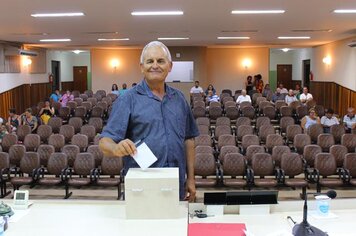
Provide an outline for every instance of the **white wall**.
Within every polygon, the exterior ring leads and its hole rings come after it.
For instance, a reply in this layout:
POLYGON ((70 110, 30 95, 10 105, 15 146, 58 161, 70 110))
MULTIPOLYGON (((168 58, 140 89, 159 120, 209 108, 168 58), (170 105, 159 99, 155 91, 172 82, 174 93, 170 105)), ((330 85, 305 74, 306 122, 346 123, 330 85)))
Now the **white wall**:
POLYGON ((352 40, 356 40, 356 38, 351 38, 316 47, 313 50, 313 58, 311 66, 314 73, 314 81, 331 81, 353 90, 356 91, 356 48, 351 48, 347 46, 347 43, 351 42, 352 40), (331 64, 327 65, 323 63, 323 58, 330 55, 331 59, 331 64))
POLYGON ((270 52, 270 71, 276 71, 277 69, 277 65, 280 64, 293 64, 293 51, 295 50, 291 50, 287 52, 283 52, 282 50, 278 49, 271 49, 270 52))

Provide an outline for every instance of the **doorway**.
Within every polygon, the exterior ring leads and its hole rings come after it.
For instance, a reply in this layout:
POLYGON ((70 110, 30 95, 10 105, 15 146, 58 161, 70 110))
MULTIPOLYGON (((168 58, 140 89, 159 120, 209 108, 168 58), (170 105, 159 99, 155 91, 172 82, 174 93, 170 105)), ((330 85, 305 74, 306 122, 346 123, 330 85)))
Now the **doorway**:
POLYGON ((56 61, 52 60, 51 63, 51 69, 53 76, 52 88, 52 92, 54 92, 56 90, 60 90, 60 61, 56 61))
POLYGON ((87 66, 74 66, 73 69, 73 77, 74 89, 79 91, 83 94, 86 89, 87 91, 87 83, 88 71, 87 66))
POLYGON ((292 65, 290 64, 278 64, 277 67, 277 87, 282 83, 284 87, 284 88, 288 89, 292 88, 292 65))
POLYGON ((305 86, 309 88, 310 86, 310 59, 306 60, 303 60, 303 86, 305 86))

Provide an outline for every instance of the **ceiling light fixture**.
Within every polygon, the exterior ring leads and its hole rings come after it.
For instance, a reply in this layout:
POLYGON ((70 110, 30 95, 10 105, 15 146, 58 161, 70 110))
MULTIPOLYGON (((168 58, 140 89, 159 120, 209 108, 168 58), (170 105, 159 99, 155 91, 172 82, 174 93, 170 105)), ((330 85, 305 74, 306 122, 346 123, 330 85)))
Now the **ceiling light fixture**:
POLYGON ((185 13, 182 11, 134 11, 130 13, 132 14, 130 15, 137 16, 171 16, 178 15, 182 15, 185 13))
POLYGON ((278 39, 309 39, 312 37, 308 36, 279 36, 278 39))
POLYGON ((285 13, 285 10, 235 10, 231 11, 231 14, 281 14, 285 13))
POLYGON ((217 37, 217 39, 222 40, 227 40, 242 39, 250 39, 250 37, 240 36, 238 37, 217 37))
POLYGON ((281 49, 283 52, 287 52, 291 49, 289 48, 285 48, 281 49))
POLYGON ((335 12, 333 13, 347 14, 352 13, 356 13, 356 9, 338 9, 333 11, 335 12))
POLYGON ((38 41, 42 42, 68 42, 72 40, 70 39, 42 39, 38 41))
POLYGON ((187 37, 159 37, 161 38, 157 38, 157 40, 163 40, 161 41, 168 40, 189 40, 189 38, 187 37))
POLYGON ((73 50, 72 52, 76 54, 80 54, 80 53, 85 51, 80 50, 73 50))
POLYGON ((35 18, 42 17, 69 17, 82 16, 86 15, 82 12, 75 12, 71 13, 43 13, 35 14, 31 14, 32 17, 37 17, 35 18))
POLYGON ((127 41, 131 39, 128 38, 99 38, 98 41, 127 41))

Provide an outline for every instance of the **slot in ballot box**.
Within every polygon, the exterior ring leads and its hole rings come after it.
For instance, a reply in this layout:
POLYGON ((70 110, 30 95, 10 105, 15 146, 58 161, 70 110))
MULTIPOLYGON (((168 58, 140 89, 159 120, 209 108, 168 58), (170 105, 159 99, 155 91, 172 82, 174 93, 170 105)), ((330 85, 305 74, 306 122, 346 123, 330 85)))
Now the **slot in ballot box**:
POLYGON ((145 170, 137 168, 130 168, 125 178, 125 191, 126 213, 126 219, 167 219, 178 218, 180 217, 179 204, 179 168, 149 168, 145 170))

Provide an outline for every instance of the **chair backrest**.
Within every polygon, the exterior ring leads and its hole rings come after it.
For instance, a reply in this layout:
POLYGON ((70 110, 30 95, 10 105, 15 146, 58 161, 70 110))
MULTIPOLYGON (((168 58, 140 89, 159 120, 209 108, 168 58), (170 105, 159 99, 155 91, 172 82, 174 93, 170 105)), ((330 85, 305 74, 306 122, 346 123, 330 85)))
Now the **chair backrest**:
POLYGON ((260 143, 259 137, 256 135, 246 135, 242 137, 242 141, 241 145, 244 150, 246 150, 248 146, 253 145, 259 145, 260 143))
POLYGON ((314 108, 318 116, 321 117, 325 115, 325 110, 324 106, 320 105, 315 105, 315 107, 314 108))
POLYGON ((281 169, 284 170, 285 175, 288 176, 293 177, 303 173, 304 169, 304 167, 302 159, 298 153, 283 153, 281 157, 281 169))
POLYGON ((48 122, 48 125, 52 127, 53 134, 54 133, 58 133, 60 129, 60 126, 62 126, 63 120, 62 118, 58 117, 51 117, 48 122))
POLYGON ((241 141, 243 136, 248 135, 253 135, 253 127, 250 125, 241 125, 237 127, 237 131, 236 133, 238 142, 239 141, 241 141))
POLYGON ((262 142, 266 142, 268 134, 269 135, 276 134, 276 132, 274 126, 270 124, 266 124, 268 125, 264 125, 260 126, 259 131, 259 136, 262 142))
POLYGON ((251 119, 255 119, 254 118, 256 114, 255 113, 255 109, 251 106, 246 106, 241 108, 241 104, 240 107, 240 108, 242 115, 242 116, 247 117, 251 119))
POLYGON ((68 161, 68 166, 70 166, 72 167, 76 158, 77 154, 80 153, 80 150, 78 146, 76 145, 69 144, 62 147, 62 153, 66 154, 68 161))
POLYGON ((239 117, 238 119, 237 117, 236 123, 236 127, 240 126, 241 125, 250 125, 251 127, 251 119, 248 117, 239 117))
POLYGON ((101 164, 100 163, 101 167, 100 169, 102 175, 109 175, 111 176, 120 175, 121 169, 122 171, 123 165, 122 158, 112 157, 103 157, 101 164))
MULTIPOLYGON (((303 133, 302 128, 300 125, 296 125, 297 124, 293 125, 288 125, 286 129, 286 137, 288 141, 293 141, 296 135, 301 134, 303 133)), ((308 135, 310 142, 311 142, 309 135, 308 135)), ((287 118, 286 116, 285 118, 287 118)))
POLYGON ((330 133, 334 136, 335 142, 335 143, 339 144, 341 142, 341 138, 344 133, 345 135, 345 129, 343 125, 341 124, 339 125, 332 125, 330 128, 330 133))
POLYGON ((89 116, 94 117, 99 117, 97 118, 103 117, 104 111, 103 107, 99 106, 94 106, 91 111, 91 115, 89 116))
POLYGON ((317 143, 318 136, 324 132, 323 127, 321 124, 313 124, 308 127, 307 132, 311 138, 311 139, 313 143, 317 143))
POLYGON ((317 144, 321 147, 323 152, 329 152, 330 147, 335 144, 334 136, 331 134, 319 134, 317 140, 317 144))
POLYGON ((254 175, 257 176, 261 176, 261 177, 273 175, 274 173, 274 166, 272 158, 270 154, 266 153, 257 153, 252 156, 251 166, 254 172, 254 175))
POLYGON ((86 135, 88 138, 88 142, 91 143, 93 142, 96 134, 96 131, 94 126, 86 124, 87 125, 82 126, 80 132, 82 134, 86 135))
POLYGON ((283 106, 281 107, 280 108, 280 113, 282 117, 292 117, 293 115, 293 109, 291 107, 287 106, 283 106))
POLYGON ((73 126, 71 125, 62 125, 60 128, 59 134, 63 135, 65 139, 65 143, 69 143, 74 135, 75 134, 75 130, 73 126))
POLYGON ((199 125, 203 125, 210 126, 210 121, 208 117, 198 117, 196 120, 196 124, 199 125))
POLYGON ((72 137, 71 142, 71 144, 76 145, 78 146, 81 152, 87 151, 86 150, 88 146, 88 137, 86 135, 80 134, 76 134, 72 137))
POLYGON ((65 153, 60 153, 56 152, 58 153, 52 153, 49 158, 48 160, 47 169, 48 173, 54 175, 58 176, 61 174, 62 170, 68 167, 68 163, 67 156, 65 153))
POLYGON ((40 167, 40 160, 39 156, 37 152, 26 152, 20 162, 20 171, 27 174, 32 174, 32 171, 40 167))
POLYGON ((206 111, 205 107, 195 107, 192 109, 193 115, 196 119, 200 117, 206 117, 206 111))
POLYGON ((206 177, 211 175, 215 175, 216 171, 216 165, 215 160, 213 154, 203 153, 197 153, 195 156, 195 160, 194 171, 195 175, 206 177))
POLYGON ((87 101, 84 101, 81 106, 85 107, 87 112, 90 112, 92 108, 92 106, 91 102, 87 101))
POLYGON ((221 109, 222 106, 220 102, 218 102, 212 101, 211 103, 210 101, 209 108, 209 109, 215 107, 220 107, 221 109))
POLYGON ((87 101, 88 97, 88 95, 86 94, 80 94, 79 97, 84 101, 82 102, 87 101))
POLYGON ((297 107, 296 112, 298 119, 300 120, 305 116, 308 114, 308 110, 307 106, 303 105, 301 105, 297 107))
POLYGON ((76 96, 74 99, 74 100, 77 104, 78 106, 77 109, 80 105, 81 107, 81 105, 83 101, 83 99, 79 97, 80 93, 77 98, 76 96))
POLYGON ((69 109, 70 108, 71 111, 74 111, 77 107, 78 106, 77 102, 73 101, 68 101, 66 105, 69 109))
POLYGON ((239 112, 236 106, 225 106, 225 110, 226 116, 227 117, 231 120, 236 120, 239 116, 239 112))
POLYGON ((86 107, 82 106, 78 106, 75 110, 74 116, 77 117, 79 117, 83 119, 86 117, 87 111, 86 107))
POLYGON ((47 143, 49 136, 53 133, 52 131, 52 127, 49 125, 40 125, 37 129, 37 133, 40 137, 42 143, 47 143))
POLYGON ((313 167, 316 155, 322 152, 322 150, 320 146, 311 144, 312 145, 306 145, 303 152, 303 156, 307 163, 310 167, 313 167))
POLYGON ((275 103, 275 107, 278 112, 282 106, 288 106, 288 105, 285 101, 279 100, 278 99, 275 103))
POLYGON ((239 148, 237 146, 233 146, 225 145, 227 146, 223 146, 221 149, 218 157, 221 163, 225 163, 224 162, 225 159, 224 159, 227 154, 232 153, 239 153, 239 148))
POLYGON ((268 136, 267 134, 266 143, 266 147, 268 151, 269 152, 271 153, 272 152, 272 148, 275 146, 280 146, 284 145, 283 137, 281 135, 277 134, 269 134, 268 136))
POLYGON ((243 156, 244 155, 242 155, 238 153, 227 153, 224 158, 224 162, 222 166, 223 171, 224 175, 235 177, 238 176, 244 176, 246 171, 246 162, 243 156))
POLYGON ((205 102, 203 101, 196 101, 193 103, 193 107, 201 107, 205 108, 205 102))
POLYGON ((228 134, 232 134, 231 129, 232 128, 228 125, 218 125, 220 126, 216 126, 215 131, 215 138, 218 140, 221 135, 228 134))
POLYGON ((97 133, 101 133, 101 132, 103 128, 103 120, 101 118, 97 117, 91 117, 88 122, 89 125, 93 125, 94 126, 97 133))
POLYGON ((25 146, 27 151, 37 151, 37 149, 41 143, 40 136, 37 134, 29 134, 25 136, 24 143, 25 146))
POLYGON ((274 120, 276 117, 276 111, 274 107, 272 106, 268 106, 264 107, 262 111, 263 111, 264 116, 268 117, 272 120, 274 120))
POLYGON ((17 127, 16 134, 19 141, 24 141, 26 135, 31 134, 31 127, 28 125, 20 125, 17 127))
POLYGON ((289 104, 289 105, 293 110, 293 112, 296 112, 297 107, 301 105, 300 101, 298 100, 299 101, 294 101, 289 104))
POLYGON ((195 146, 212 146, 212 140, 210 135, 200 135, 197 137, 195 137, 195 146))
POLYGON ((49 158, 51 155, 51 154, 55 152, 55 148, 51 145, 46 144, 42 144, 38 147, 37 152, 38 153, 40 158, 40 162, 41 166, 47 166, 49 158))
POLYGON ((345 156, 343 164, 344 169, 347 169, 350 173, 350 174, 354 179, 356 176, 356 153, 347 153, 345 156))
POLYGON ((5 152, 0 152, 0 168, 1 170, 7 168, 11 167, 10 166, 10 161, 9 154, 5 152))
POLYGON ((108 97, 103 97, 102 100, 102 102, 106 102, 108 106, 111 106, 112 105, 112 101, 111 97, 106 96, 108 97))
POLYGON ((210 134, 210 127, 206 125, 198 125, 199 134, 203 135, 207 135, 210 134))
POLYGON ((209 110, 209 117, 211 120, 215 120, 220 117, 222 116, 223 109, 221 107, 217 106, 215 107, 210 107, 209 110))
POLYGON ((25 155, 26 149, 24 145, 20 144, 14 144, 9 148, 9 152, 10 164, 15 166, 18 167, 20 166, 20 162, 24 155, 25 155))
MULTIPOLYGON (((311 144, 311 140, 309 135, 305 134, 296 134, 293 140, 293 144, 299 154, 303 154, 305 146, 311 144)), ((288 129, 287 127, 287 131, 288 133, 288 129)))
POLYGON ((272 149, 272 158, 274 161, 276 166, 281 166, 281 161, 283 154, 290 154, 291 152, 290 148, 287 146, 274 146, 272 149))
POLYGON ((89 153, 78 153, 75 159, 73 169, 74 167, 74 172, 79 175, 86 175, 88 176, 90 174, 91 170, 95 168, 95 160, 93 154, 89 153))
POLYGON ((93 95, 93 91, 91 90, 85 90, 84 93, 85 94, 89 97, 92 97, 93 95))
POLYGON ((318 170, 319 170, 320 175, 325 177, 336 174, 336 170, 337 168, 335 159, 333 155, 329 153, 319 153, 315 155, 314 167, 318 170))
POLYGON ((342 145, 332 145, 330 148, 329 153, 330 153, 334 156, 336 161, 337 167, 342 167, 342 166, 344 162, 344 158, 348 151, 346 147, 342 145))
POLYGON ((48 144, 54 146, 55 150, 56 151, 60 151, 60 150, 65 144, 65 139, 63 135, 59 134, 53 134, 49 137, 48 142, 48 144))
POLYGON ((5 134, 2 140, 1 147, 2 145, 2 149, 4 152, 8 152, 11 146, 12 146, 18 142, 18 139, 16 134, 15 134, 9 133, 11 134, 5 134))
POLYGON ((235 136, 234 136, 230 134, 225 134, 220 136, 218 141, 218 145, 217 145, 219 150, 224 146, 228 145, 235 146, 236 146, 236 143, 235 136))
POLYGON ((285 133, 287 128, 289 125, 293 125, 295 124, 295 120, 291 117, 286 116, 282 117, 281 116, 280 123, 280 128, 282 133, 285 133))
POLYGON ((266 97, 257 97, 256 100, 256 105, 259 107, 261 103, 261 102, 266 101, 267 101, 266 97))
POLYGON ((270 125, 271 123, 271 121, 269 117, 258 117, 256 120, 256 127, 257 131, 262 125, 270 125))
MULTIPOLYGON (((95 166, 97 167, 101 165, 104 155, 100 148, 99 149, 99 145, 92 145, 88 147, 87 152, 93 154, 95 161, 95 166)), ((116 158, 119 159, 121 158, 116 158)))
POLYGON ((216 121, 216 126, 224 125, 229 126, 231 125, 231 121, 230 118, 226 117, 218 117, 216 121))
POLYGON ((241 110, 245 107, 252 107, 252 106, 251 102, 245 101, 243 103, 242 101, 239 105, 240 110, 241 110))
POLYGON ((104 101, 99 101, 96 106, 102 107, 104 112, 107 111, 108 107, 108 103, 104 101))
POLYGON ((74 127, 74 129, 75 133, 79 133, 81 128, 83 125, 83 120, 81 118, 77 117, 71 117, 68 122, 68 125, 70 125, 74 127))
POLYGON ((90 102, 92 107, 94 107, 97 103, 97 98, 93 97, 88 96, 90 97, 86 100, 89 102, 90 102))
POLYGON ((210 146, 196 146, 195 149, 195 153, 209 153, 213 154, 214 151, 212 147, 210 146))
POLYGON ((246 161, 247 159, 248 163, 251 163, 252 159, 252 156, 257 153, 265 153, 265 150, 263 146, 259 145, 251 145, 247 147, 245 157, 246 155, 246 161))
POLYGON ((356 134, 343 134, 341 138, 341 144, 345 146, 346 148, 347 146, 348 152, 355 152, 356 144, 356 134))

